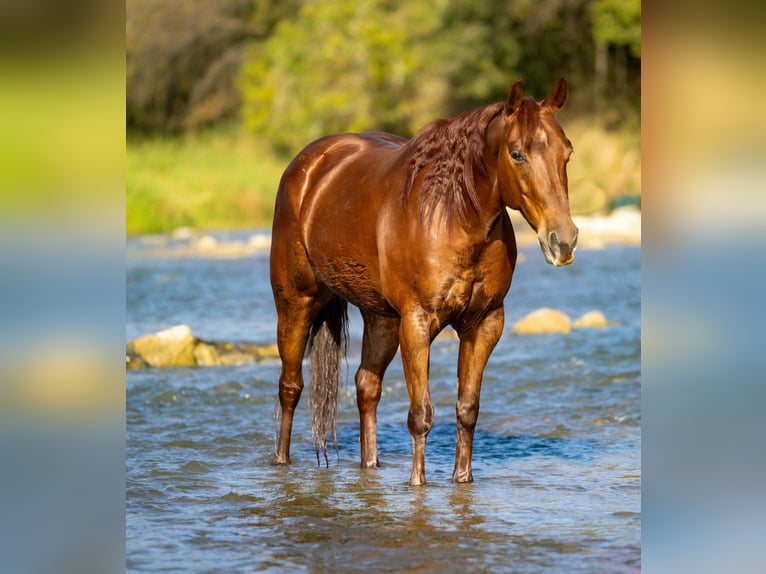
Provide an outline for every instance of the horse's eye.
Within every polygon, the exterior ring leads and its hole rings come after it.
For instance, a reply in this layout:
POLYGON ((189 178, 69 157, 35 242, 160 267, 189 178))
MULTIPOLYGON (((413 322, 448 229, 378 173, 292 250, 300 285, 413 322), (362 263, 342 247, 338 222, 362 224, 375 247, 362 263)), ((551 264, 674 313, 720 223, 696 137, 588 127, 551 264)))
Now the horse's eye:
POLYGON ((524 153, 518 150, 513 150, 510 155, 513 160, 517 162, 521 162, 526 161, 526 157, 524 153))

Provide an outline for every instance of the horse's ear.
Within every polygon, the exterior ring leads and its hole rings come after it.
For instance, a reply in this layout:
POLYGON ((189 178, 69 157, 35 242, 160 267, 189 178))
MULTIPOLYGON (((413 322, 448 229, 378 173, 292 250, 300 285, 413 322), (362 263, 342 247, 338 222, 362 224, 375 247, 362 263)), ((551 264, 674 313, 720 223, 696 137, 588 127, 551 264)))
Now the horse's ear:
POLYGON ((568 85, 565 79, 561 78, 556 86, 549 96, 548 95, 542 103, 543 106, 547 106, 555 113, 563 107, 568 97, 568 85))
POLYGON ((517 80, 510 88, 506 100, 504 109, 506 116, 509 116, 516 112, 521 104, 524 95, 521 80, 517 80))

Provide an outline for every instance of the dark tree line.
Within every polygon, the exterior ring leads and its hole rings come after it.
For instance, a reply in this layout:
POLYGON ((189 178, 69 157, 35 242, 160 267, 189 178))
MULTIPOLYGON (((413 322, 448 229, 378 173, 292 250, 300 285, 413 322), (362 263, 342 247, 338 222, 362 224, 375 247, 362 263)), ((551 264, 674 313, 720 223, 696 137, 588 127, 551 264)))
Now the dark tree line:
POLYGON ((312 137, 336 130, 383 129, 409 135, 432 117, 445 116, 503 98, 510 82, 521 77, 528 92, 543 97, 563 75, 572 87, 571 109, 594 114, 608 110, 612 122, 637 114, 640 103, 640 0, 410 0, 406 2, 387 0, 128 0, 126 8, 127 70, 127 123, 130 130, 174 132, 238 118, 276 145, 291 150, 312 137))

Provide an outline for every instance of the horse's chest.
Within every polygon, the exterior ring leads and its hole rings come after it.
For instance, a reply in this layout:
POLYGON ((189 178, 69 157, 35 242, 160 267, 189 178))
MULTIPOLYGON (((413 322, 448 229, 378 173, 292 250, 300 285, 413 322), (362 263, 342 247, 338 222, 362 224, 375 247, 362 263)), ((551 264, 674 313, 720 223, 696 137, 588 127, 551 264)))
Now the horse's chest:
POLYGON ((497 306, 502 300, 508 288, 509 281, 503 281, 501 277, 488 276, 471 271, 446 279, 444 293, 438 297, 439 303, 445 312, 457 314, 474 313, 488 308, 497 306))
POLYGON ((444 317, 453 320, 474 316, 480 317, 501 304, 510 286, 513 266, 511 261, 499 254, 489 258, 486 253, 475 264, 463 267, 459 266, 447 267, 439 281, 441 288, 433 294, 434 310, 444 317))

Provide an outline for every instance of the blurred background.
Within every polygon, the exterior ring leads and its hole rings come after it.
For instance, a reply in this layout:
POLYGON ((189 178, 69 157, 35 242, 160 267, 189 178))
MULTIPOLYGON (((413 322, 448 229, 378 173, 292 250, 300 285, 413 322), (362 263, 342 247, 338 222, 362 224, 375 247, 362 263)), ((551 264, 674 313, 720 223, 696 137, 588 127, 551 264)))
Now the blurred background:
POLYGON ((123 348, 125 309, 124 234, 125 120, 124 4, 113 0, 27 0, 0 2, 0 461, 0 552, 5 572, 110 572, 122 570, 124 562, 124 493, 125 389, 123 348))
POLYGON ((167 231, 180 227, 211 229, 270 226, 274 196, 281 173, 293 155, 314 139, 333 132, 382 130, 410 137, 432 119, 447 117, 504 99, 511 82, 522 78, 526 93, 542 100, 563 76, 570 82, 570 99, 560 119, 575 147, 575 157, 570 165, 570 195, 575 213, 608 213, 615 205, 640 203, 640 109, 641 29, 639 0, 450 0, 412 0, 408 2, 339 0, 237 0, 168 2, 164 0, 128 0, 126 6, 127 86, 127 144, 126 214, 128 234, 167 231))

